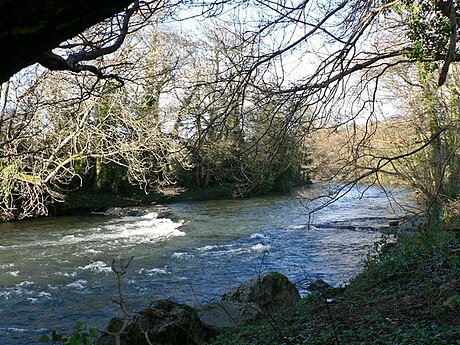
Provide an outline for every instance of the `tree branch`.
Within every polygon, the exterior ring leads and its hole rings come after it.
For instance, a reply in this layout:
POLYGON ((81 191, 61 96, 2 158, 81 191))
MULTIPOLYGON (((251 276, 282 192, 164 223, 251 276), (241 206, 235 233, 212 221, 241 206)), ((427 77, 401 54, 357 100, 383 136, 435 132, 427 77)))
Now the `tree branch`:
MULTIPOLYGON (((457 31, 457 27, 458 29, 455 7, 453 0, 447 0, 447 2, 442 2, 443 6, 447 7, 446 11, 448 16, 451 28, 449 43, 448 53, 447 53, 439 76, 438 85, 441 86, 445 83, 449 69, 450 64, 453 62, 456 54, 456 48, 458 36, 457 31)), ((437 4, 441 3, 437 0, 437 4)))
POLYGON ((84 0, 67 1, 45 0, 38 2, 26 0, 18 0, 12 1, 0 0, 0 52, 0 83, 7 81, 11 76, 23 68, 35 63, 41 54, 54 48, 67 39, 74 37, 86 29, 121 11, 134 0, 100 0, 96 2, 84 0))
MULTIPOLYGON (((40 55, 37 62, 50 70, 57 71, 69 71, 77 73, 85 71, 93 74, 100 79, 115 79, 121 84, 123 84, 123 80, 115 74, 108 74, 104 73, 103 69, 95 66, 94 65, 82 64, 83 61, 90 61, 112 53, 119 49, 123 43, 129 31, 129 26, 130 20, 136 11, 139 10, 139 0, 136 0, 124 13, 122 22, 114 42, 108 46, 97 46, 93 47, 89 41, 76 53, 71 54, 65 59, 59 55, 49 50, 40 55)), ((106 33, 113 36, 114 32, 113 32, 106 33)))

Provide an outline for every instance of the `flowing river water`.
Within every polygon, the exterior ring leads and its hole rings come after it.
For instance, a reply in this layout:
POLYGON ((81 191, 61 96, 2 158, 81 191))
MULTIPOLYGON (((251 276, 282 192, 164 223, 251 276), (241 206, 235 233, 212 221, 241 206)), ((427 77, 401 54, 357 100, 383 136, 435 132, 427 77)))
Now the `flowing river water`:
MULTIPOLYGON (((305 285, 299 282, 321 278, 334 285, 344 283, 358 273, 365 257, 386 230, 389 221, 406 213, 397 203, 390 202, 382 190, 371 186, 363 196, 364 187, 357 187, 335 203, 309 216, 308 210, 319 203, 307 203, 297 196, 278 196, 240 200, 223 200, 172 204, 170 218, 157 218, 154 213, 138 217, 87 216, 46 218, 13 223, 0 224, 0 344, 38 344, 40 336, 53 330, 69 332, 78 320, 103 329, 111 318, 119 312, 117 306, 110 300, 117 297, 116 276, 111 270, 111 263, 114 259, 134 257, 124 280, 128 307, 133 313, 158 298, 167 298, 196 305, 217 299, 227 290, 261 271, 274 270, 284 273, 305 293, 305 285)), ((411 203, 409 195, 402 191, 394 191, 394 196, 401 202, 411 203)))

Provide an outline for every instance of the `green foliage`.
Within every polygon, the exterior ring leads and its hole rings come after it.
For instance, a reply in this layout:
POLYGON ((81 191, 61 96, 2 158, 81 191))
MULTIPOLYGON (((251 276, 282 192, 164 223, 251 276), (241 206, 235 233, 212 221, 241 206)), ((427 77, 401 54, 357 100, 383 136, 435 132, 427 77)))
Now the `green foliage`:
MULTIPOLYGON (((401 120, 409 125, 403 132, 405 136, 396 155, 407 151, 407 145, 412 150, 420 148, 422 143, 427 143, 424 148, 406 158, 395 161, 394 166, 398 176, 415 190, 421 202, 430 206, 430 216, 436 220, 436 226, 447 220, 454 210, 447 205, 458 198, 460 194, 460 156, 459 152, 460 132, 460 99, 458 91, 458 81, 456 75, 449 78, 442 87, 438 86, 438 76, 433 63, 422 62, 417 64, 417 82, 421 87, 416 89, 408 88, 409 95, 404 97, 409 110, 401 120), (444 207, 448 207, 451 211, 445 211, 444 207)), ((455 75, 458 67, 451 65, 451 69, 455 75)), ((386 147, 387 152, 391 152, 392 148, 386 147)))
POLYGON ((415 237, 400 235, 397 244, 389 242, 385 239, 380 243, 379 249, 380 253, 389 252, 385 255, 369 256, 365 262, 366 274, 385 280, 391 279, 394 275, 415 274, 425 275, 429 271, 435 271, 439 269, 443 269, 452 270, 457 269, 460 263, 458 255, 452 252, 453 246, 460 246, 460 242, 458 238, 451 233, 427 229, 415 237))
POLYGON ((118 192, 120 186, 126 187, 128 186, 123 186, 124 177, 126 176, 126 168, 122 166, 115 164, 111 163, 107 164, 101 163, 98 167, 96 176, 95 177, 95 186, 98 191, 113 192, 118 192))
POLYGON ((443 220, 446 224, 447 226, 456 228, 460 228, 460 197, 457 197, 459 198, 449 200, 444 206, 443 213, 443 220))
MULTIPOLYGON (((345 344, 361 344, 365 343, 374 344, 397 344, 403 345, 416 344, 431 345, 435 344, 443 345, 460 344, 455 342, 456 337, 458 334, 454 328, 446 325, 427 322, 422 322, 395 328, 387 319, 379 315, 374 315, 364 318, 361 322, 354 327, 346 330, 340 333, 340 339, 345 344)), ((316 342, 313 344, 326 344, 324 343, 316 342)))
POLYGON ((12 194, 14 187, 14 181, 17 177, 18 173, 18 168, 16 164, 4 165, 6 164, 0 164, 0 194, 2 198, 2 201, 8 208, 12 200, 12 194))
POLYGON ((79 321, 75 324, 74 331, 69 335, 65 335, 55 330, 52 331, 51 335, 44 335, 40 338, 40 342, 55 345, 53 344, 66 345, 91 345, 99 334, 99 330, 96 328, 88 328, 83 321, 79 321))
POLYGON ((435 55, 443 55, 447 54, 448 46, 450 35, 451 25, 448 17, 436 6, 435 1, 426 0, 406 1, 399 3, 395 10, 409 26, 409 37, 412 43, 412 48, 408 53, 409 58, 419 61, 425 61, 435 55))
MULTIPOLYGON (((193 174, 187 173, 182 175, 181 185, 188 187, 196 186, 205 187, 220 185, 229 185, 232 189, 232 196, 237 197, 273 192, 290 191, 293 187, 308 183, 309 179, 307 166, 311 161, 307 148, 301 142, 301 133, 295 127, 286 132, 283 128, 290 125, 281 115, 275 118, 271 118, 271 114, 267 109, 265 114, 260 108, 258 114, 254 117, 250 133, 242 139, 239 135, 235 136, 234 132, 230 133, 213 131, 213 145, 200 145, 194 149, 194 154, 192 160, 195 166, 193 174)), ((240 128, 237 132, 242 132, 249 129, 240 128)))

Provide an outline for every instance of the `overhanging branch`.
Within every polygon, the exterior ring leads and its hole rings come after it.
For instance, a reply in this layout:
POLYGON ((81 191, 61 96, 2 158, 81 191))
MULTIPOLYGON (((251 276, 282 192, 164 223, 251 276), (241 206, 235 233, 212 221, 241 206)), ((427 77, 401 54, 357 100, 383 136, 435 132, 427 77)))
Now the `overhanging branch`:
MULTIPOLYGON (((92 46, 88 44, 83 46, 78 52, 71 54, 66 58, 64 58, 50 50, 42 54, 38 59, 38 63, 50 70, 57 71, 69 71, 77 73, 84 71, 90 72, 99 78, 102 79, 112 78, 117 80, 118 82, 123 83, 122 79, 118 76, 114 74, 106 74, 103 69, 89 64, 83 64, 82 61, 90 61, 112 53, 119 49, 123 43, 129 31, 129 26, 130 20, 134 14, 139 8, 139 0, 136 0, 126 11, 123 16, 119 30, 112 44, 108 46, 92 46)), ((113 35, 116 33, 110 32, 109 35, 113 35)))
POLYGON ((121 11, 134 0, 100 0, 96 2, 85 0, 65 1, 45 0, 36 2, 27 0, 18 0, 12 1, 0 0, 0 52, 0 83, 7 81, 11 76, 23 68, 35 63, 41 54, 54 48, 67 39, 74 37, 86 29, 121 11))

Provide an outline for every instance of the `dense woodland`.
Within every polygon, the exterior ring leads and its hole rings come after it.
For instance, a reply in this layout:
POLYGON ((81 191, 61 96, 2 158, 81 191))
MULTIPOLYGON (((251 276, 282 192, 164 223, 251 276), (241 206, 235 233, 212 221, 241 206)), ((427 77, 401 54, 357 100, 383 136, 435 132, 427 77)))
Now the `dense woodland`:
MULTIPOLYGON (((235 1, 222 1, 135 1, 125 9, 37 56, 30 56, 30 64, 1 85, 0 172, 1 220, 11 220, 48 214, 50 204, 65 203, 75 191, 106 193, 129 196, 135 192, 168 194, 226 185, 232 198, 277 190, 288 190, 311 179, 343 182, 344 186, 335 198, 355 183, 407 185, 414 189, 436 219, 457 220, 460 188, 459 131, 458 29, 459 5, 456 1, 235 1)), ((36 32, 29 28, 24 35, 36 32)))

